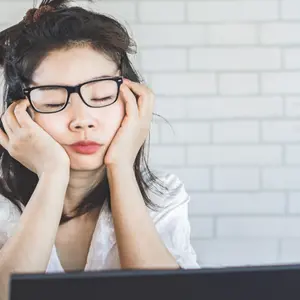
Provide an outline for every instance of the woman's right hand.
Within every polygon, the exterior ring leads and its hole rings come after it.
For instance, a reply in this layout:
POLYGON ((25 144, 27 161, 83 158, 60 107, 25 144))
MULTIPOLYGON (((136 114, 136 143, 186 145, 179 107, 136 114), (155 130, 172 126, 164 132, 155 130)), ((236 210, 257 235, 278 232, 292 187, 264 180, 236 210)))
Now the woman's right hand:
POLYGON ((35 122, 32 119, 26 110, 31 105, 27 99, 23 99, 15 102, 10 105, 1 118, 6 134, 0 128, 0 143, 8 152, 11 156, 40 177, 43 173, 53 171, 56 166, 64 168, 69 172, 70 164, 69 156, 62 146, 57 142, 41 127, 35 122))

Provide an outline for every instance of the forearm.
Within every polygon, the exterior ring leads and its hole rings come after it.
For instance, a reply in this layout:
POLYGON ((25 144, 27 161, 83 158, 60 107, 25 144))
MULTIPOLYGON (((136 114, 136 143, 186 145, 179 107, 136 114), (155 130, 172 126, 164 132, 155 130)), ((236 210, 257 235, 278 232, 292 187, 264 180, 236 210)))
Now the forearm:
POLYGON ((4 295, 7 290, 9 277, 11 273, 22 273, 45 272, 50 256, 52 248, 54 243, 62 212, 65 194, 67 186, 67 181, 65 177, 60 175, 61 173, 45 174, 40 177, 38 184, 22 215, 13 235, 0 251, 0 299, 6 299, 4 295))
POLYGON ((136 181, 133 170, 129 168, 116 169, 110 168, 108 171, 108 178, 110 186, 112 211, 121 265, 122 268, 177 268, 179 267, 175 260, 163 243, 148 212, 136 181))

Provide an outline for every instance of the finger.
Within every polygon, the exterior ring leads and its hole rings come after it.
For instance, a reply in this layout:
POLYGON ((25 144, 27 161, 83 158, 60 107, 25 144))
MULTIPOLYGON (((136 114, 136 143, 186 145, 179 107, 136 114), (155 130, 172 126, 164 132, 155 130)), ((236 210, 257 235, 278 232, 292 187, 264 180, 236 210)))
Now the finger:
POLYGON ((135 94, 138 96, 145 96, 149 90, 146 86, 140 83, 131 81, 128 79, 124 78, 123 81, 133 92, 135 94))
POLYGON ((138 107, 135 95, 132 93, 128 87, 122 84, 120 89, 121 95, 125 103, 125 110, 127 115, 129 116, 138 117, 139 115, 138 107))
POLYGON ((30 107, 30 102, 26 99, 24 100, 23 100, 17 104, 14 110, 14 113, 18 122, 21 128, 26 127, 27 127, 33 124, 34 123, 27 111, 27 108, 30 107))
POLYGON ((124 79, 125 84, 137 95, 139 96, 138 101, 139 114, 141 118, 152 118, 152 114, 154 107, 154 96, 152 92, 148 87, 144 85, 139 83, 133 82, 127 79, 124 79))
POLYGON ((142 118, 152 119, 152 115, 154 108, 154 102, 153 98, 155 98, 151 95, 147 96, 149 97, 144 98, 140 97, 138 103, 140 115, 141 119, 142 118))
POLYGON ((4 133, 2 129, 0 127, 0 142, 1 146, 3 146, 7 151, 9 140, 8 136, 4 133))
MULTIPOLYGON (((15 116, 14 112, 16 105, 17 107, 18 101, 16 101, 9 106, 4 115, 4 121, 5 121, 7 126, 9 127, 9 131, 13 133, 14 132, 19 128, 20 128, 20 126, 15 116)), ((6 131, 6 128, 5 129, 6 131)))
POLYGON ((13 134, 12 130, 7 123, 6 116, 6 114, 4 114, 1 119, 1 121, 3 125, 3 127, 5 131, 9 138, 10 136, 11 138, 12 133, 13 134))

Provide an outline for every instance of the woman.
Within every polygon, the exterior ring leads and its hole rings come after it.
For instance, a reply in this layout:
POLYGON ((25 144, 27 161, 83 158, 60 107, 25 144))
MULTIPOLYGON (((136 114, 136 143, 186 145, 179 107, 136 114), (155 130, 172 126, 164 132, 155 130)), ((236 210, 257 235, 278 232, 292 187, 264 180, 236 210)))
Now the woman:
POLYGON ((6 296, 8 279, 11 272, 64 272, 76 270, 97 270, 119 268, 198 268, 195 253, 190 244, 190 227, 188 219, 187 206, 189 198, 182 183, 172 174, 150 172, 144 157, 145 141, 149 133, 154 101, 153 94, 141 81, 131 65, 127 55, 133 50, 133 44, 126 30, 114 19, 76 7, 68 7, 64 0, 43 1, 39 9, 30 9, 20 23, 0 33, 0 61, 4 69, 5 82, 4 113, 1 119, 3 126, 0 132, 2 181, 1 185, 0 238, 0 291, 6 296))

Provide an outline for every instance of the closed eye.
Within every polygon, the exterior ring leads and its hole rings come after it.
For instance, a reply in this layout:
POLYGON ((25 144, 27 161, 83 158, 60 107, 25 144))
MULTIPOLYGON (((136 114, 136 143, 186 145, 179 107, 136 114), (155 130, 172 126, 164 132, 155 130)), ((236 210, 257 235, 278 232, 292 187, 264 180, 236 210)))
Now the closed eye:
POLYGON ((66 103, 62 103, 60 104, 47 104, 44 106, 51 107, 60 107, 64 105, 66 103))
POLYGON ((112 100, 112 97, 107 97, 103 98, 94 98, 90 100, 103 102, 105 101, 112 100))

